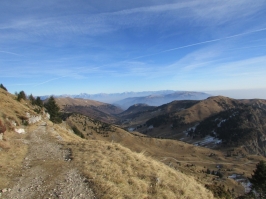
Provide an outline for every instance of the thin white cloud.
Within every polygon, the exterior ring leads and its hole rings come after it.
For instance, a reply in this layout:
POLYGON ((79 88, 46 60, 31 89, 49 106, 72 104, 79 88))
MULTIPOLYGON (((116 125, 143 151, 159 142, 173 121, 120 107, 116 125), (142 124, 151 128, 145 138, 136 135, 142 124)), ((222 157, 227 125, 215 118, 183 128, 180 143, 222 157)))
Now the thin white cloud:
POLYGON ((266 47, 266 45, 258 45, 256 46, 247 46, 239 48, 236 48, 228 49, 228 51, 233 51, 245 49, 256 48, 266 47))
POLYGON ((93 14, 79 14, 78 12, 73 15, 41 18, 32 16, 27 18, 14 15, 11 19, 1 23, 0 25, 0 30, 6 30, 12 33, 15 32, 15 34, 5 35, 5 37, 16 37, 19 33, 22 38, 32 35, 39 36, 55 35, 53 36, 60 35, 66 38, 68 34, 87 34, 92 36, 112 32, 122 28, 128 27, 153 25, 164 26, 168 25, 171 26, 178 20, 186 20, 195 22, 198 21, 200 25, 207 19, 210 21, 219 21, 230 20, 240 16, 245 17, 249 16, 257 12, 265 2, 258 0, 255 2, 250 0, 236 1, 217 1, 213 2, 207 1, 196 1, 183 1, 178 3, 157 5, 122 10, 114 12, 93 14), (156 18, 161 13, 165 13, 162 15, 169 18, 170 20, 160 23, 160 18, 156 18), (141 15, 137 17, 136 15, 141 15))
POLYGON ((231 75, 235 73, 251 72, 258 72, 261 74, 266 75, 266 67, 265 69, 266 61, 266 56, 261 56, 259 57, 255 57, 247 59, 245 59, 237 61, 233 61, 226 63, 221 63, 223 64, 216 65, 215 70, 216 73, 226 74, 231 75))

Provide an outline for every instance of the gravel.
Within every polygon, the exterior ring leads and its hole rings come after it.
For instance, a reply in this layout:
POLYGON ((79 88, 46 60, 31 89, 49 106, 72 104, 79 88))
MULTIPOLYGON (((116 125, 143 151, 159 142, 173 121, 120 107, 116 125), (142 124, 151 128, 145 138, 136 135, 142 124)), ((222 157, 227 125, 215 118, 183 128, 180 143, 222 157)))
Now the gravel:
POLYGON ((32 199, 30 198, 39 199, 47 198, 72 199, 89 199, 96 198, 93 193, 88 184, 86 178, 82 176, 69 159, 70 154, 70 149, 63 149, 59 141, 63 139, 58 135, 54 137, 55 131, 43 123, 37 127, 33 132, 28 132, 29 136, 25 139, 29 145, 29 149, 27 155, 24 160, 21 170, 21 175, 14 180, 15 182, 13 186, 2 190, 2 198, 11 199, 32 199))

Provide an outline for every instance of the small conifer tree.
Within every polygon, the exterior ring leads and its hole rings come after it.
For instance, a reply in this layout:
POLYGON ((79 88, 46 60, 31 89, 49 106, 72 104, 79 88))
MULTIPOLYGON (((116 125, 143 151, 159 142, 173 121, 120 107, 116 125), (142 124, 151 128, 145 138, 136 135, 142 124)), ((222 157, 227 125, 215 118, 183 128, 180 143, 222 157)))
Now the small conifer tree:
POLYGON ((26 95, 24 91, 20 91, 17 96, 17 100, 20 101, 21 99, 26 100, 26 95))
POLYGON ((43 107, 43 102, 40 97, 37 97, 35 101, 35 105, 42 107, 43 107))
POLYGON ((32 94, 30 94, 29 99, 32 105, 35 105, 35 99, 32 94))
POLYGON ((249 179, 252 184, 251 189, 255 191, 255 195, 256 193, 260 199, 266 199, 266 162, 264 161, 260 161, 256 166, 256 170, 254 170, 254 173, 250 179, 249 177, 249 179))
POLYGON ((55 100, 53 96, 52 96, 48 99, 47 103, 44 104, 46 105, 44 105, 50 115, 50 120, 55 123, 61 123, 62 121, 61 117, 60 116, 60 111, 59 113, 60 109, 58 105, 57 105, 55 100))
POLYGON ((1 82, 0 87, 0 88, 5 89, 3 90, 7 91, 6 87, 4 87, 4 86, 1 82))

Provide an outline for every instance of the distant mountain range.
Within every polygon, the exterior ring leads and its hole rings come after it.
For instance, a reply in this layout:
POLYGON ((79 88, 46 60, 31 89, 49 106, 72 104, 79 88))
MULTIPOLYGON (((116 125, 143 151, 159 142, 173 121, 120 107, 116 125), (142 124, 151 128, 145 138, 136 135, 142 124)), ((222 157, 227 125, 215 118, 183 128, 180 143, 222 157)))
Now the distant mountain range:
MULTIPOLYGON (((53 95, 54 97, 59 98, 64 98, 68 97, 71 98, 75 98, 88 99, 116 105, 124 109, 124 110, 131 106, 135 104, 144 103, 148 105, 154 106, 158 106, 163 104, 168 103, 174 100, 186 100, 184 99, 193 100, 198 100, 205 99, 211 95, 205 93, 199 92, 182 91, 166 90, 162 90, 160 91, 154 91, 132 92, 114 93, 106 94, 108 93, 91 94, 83 93, 76 95, 70 95, 66 94, 62 95, 53 95)), ((43 101, 51 96, 48 95, 44 96, 40 96, 43 101)))
POLYGON ((140 97, 135 97, 127 98, 116 102, 113 104, 122 108, 122 109, 126 109, 135 104, 146 104, 150 106, 159 106, 164 104, 169 103, 175 100, 202 100, 207 98, 211 96, 207 93, 197 92, 181 91, 177 91, 169 94, 153 95, 152 95, 140 97))
MULTIPOLYGON (((159 91, 150 91, 136 92, 132 92, 114 93, 102 93, 94 94, 82 93, 75 95, 64 94, 62 95, 52 95, 57 98, 62 98, 66 97, 75 98, 89 99, 107 103, 113 103, 120 100, 131 97, 141 97, 151 95, 161 95, 170 94, 175 92, 177 91, 169 90, 163 90, 159 91)), ((41 96, 41 99, 44 100, 50 97, 50 95, 45 95, 47 96, 41 96)))

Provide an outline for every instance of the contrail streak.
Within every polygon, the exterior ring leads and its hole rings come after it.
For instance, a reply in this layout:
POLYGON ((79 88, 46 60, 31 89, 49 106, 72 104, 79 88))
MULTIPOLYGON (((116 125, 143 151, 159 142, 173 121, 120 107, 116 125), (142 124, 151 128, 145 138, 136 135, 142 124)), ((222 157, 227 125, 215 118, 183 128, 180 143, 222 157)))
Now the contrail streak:
POLYGON ((68 76, 62 76, 60 77, 51 79, 41 83, 37 84, 36 84, 32 87, 35 87, 49 82, 59 79, 66 77, 68 76))
MULTIPOLYGON (((266 28, 262 28, 264 29, 260 29, 243 33, 221 38, 217 39, 210 40, 201 42, 188 45, 182 46, 175 48, 170 49, 161 51, 156 53, 152 54, 145 55, 129 59, 118 62, 116 63, 122 63, 130 60, 134 60, 150 56, 157 55, 163 53, 177 50, 187 48, 194 46, 202 45, 203 44, 215 42, 232 38, 237 37, 254 33, 264 31, 266 30, 266 28)), ((56 78, 50 79, 46 81, 33 85, 33 87, 35 87, 40 85, 45 84, 49 82, 67 77, 71 76, 69 75, 67 76, 63 76, 56 78)), ((15 53, 4 51, 0 51, 0 53, 5 53, 21 56, 21 55, 15 53)), ((77 74, 87 71, 88 69, 84 70, 81 70, 75 73, 77 74)), ((199 65, 201 64, 197 64, 195 65, 191 65, 187 67, 190 67, 199 65)), ((97 69, 101 67, 97 67, 93 69, 97 69)), ((85 67, 82 67, 78 69, 82 69, 85 67)), ((105 66, 108 65, 107 63, 105 66)), ((205 63, 200 63, 203 64, 205 63)), ((206 63, 208 63, 207 61, 206 63)))
MULTIPOLYGON (((49 82, 53 81, 67 77, 70 77, 72 75, 63 75, 65 76, 61 76, 56 78, 50 79, 44 82, 39 83, 32 86, 34 87, 45 84, 49 82)), ((85 71, 86 70, 79 70, 79 71, 74 74, 78 74, 85 71)), ((76 69, 82 69, 86 67, 80 67, 76 69)))
POLYGON ((210 40, 201 42, 188 45, 182 46, 175 48, 170 49, 161 51, 157 53, 141 56, 130 59, 129 60, 139 59, 142 58, 150 56, 159 54, 163 53, 177 50, 186 48, 194 46, 202 45, 203 44, 215 42, 228 39, 241 36, 253 33, 264 31, 266 30, 266 28, 262 28, 264 29, 260 29, 256 30, 243 33, 239 34, 233 35, 230 36, 217 39, 210 40))
POLYGON ((0 53, 10 54, 18 56, 23 56, 21 55, 16 53, 5 51, 0 51, 0 53))

